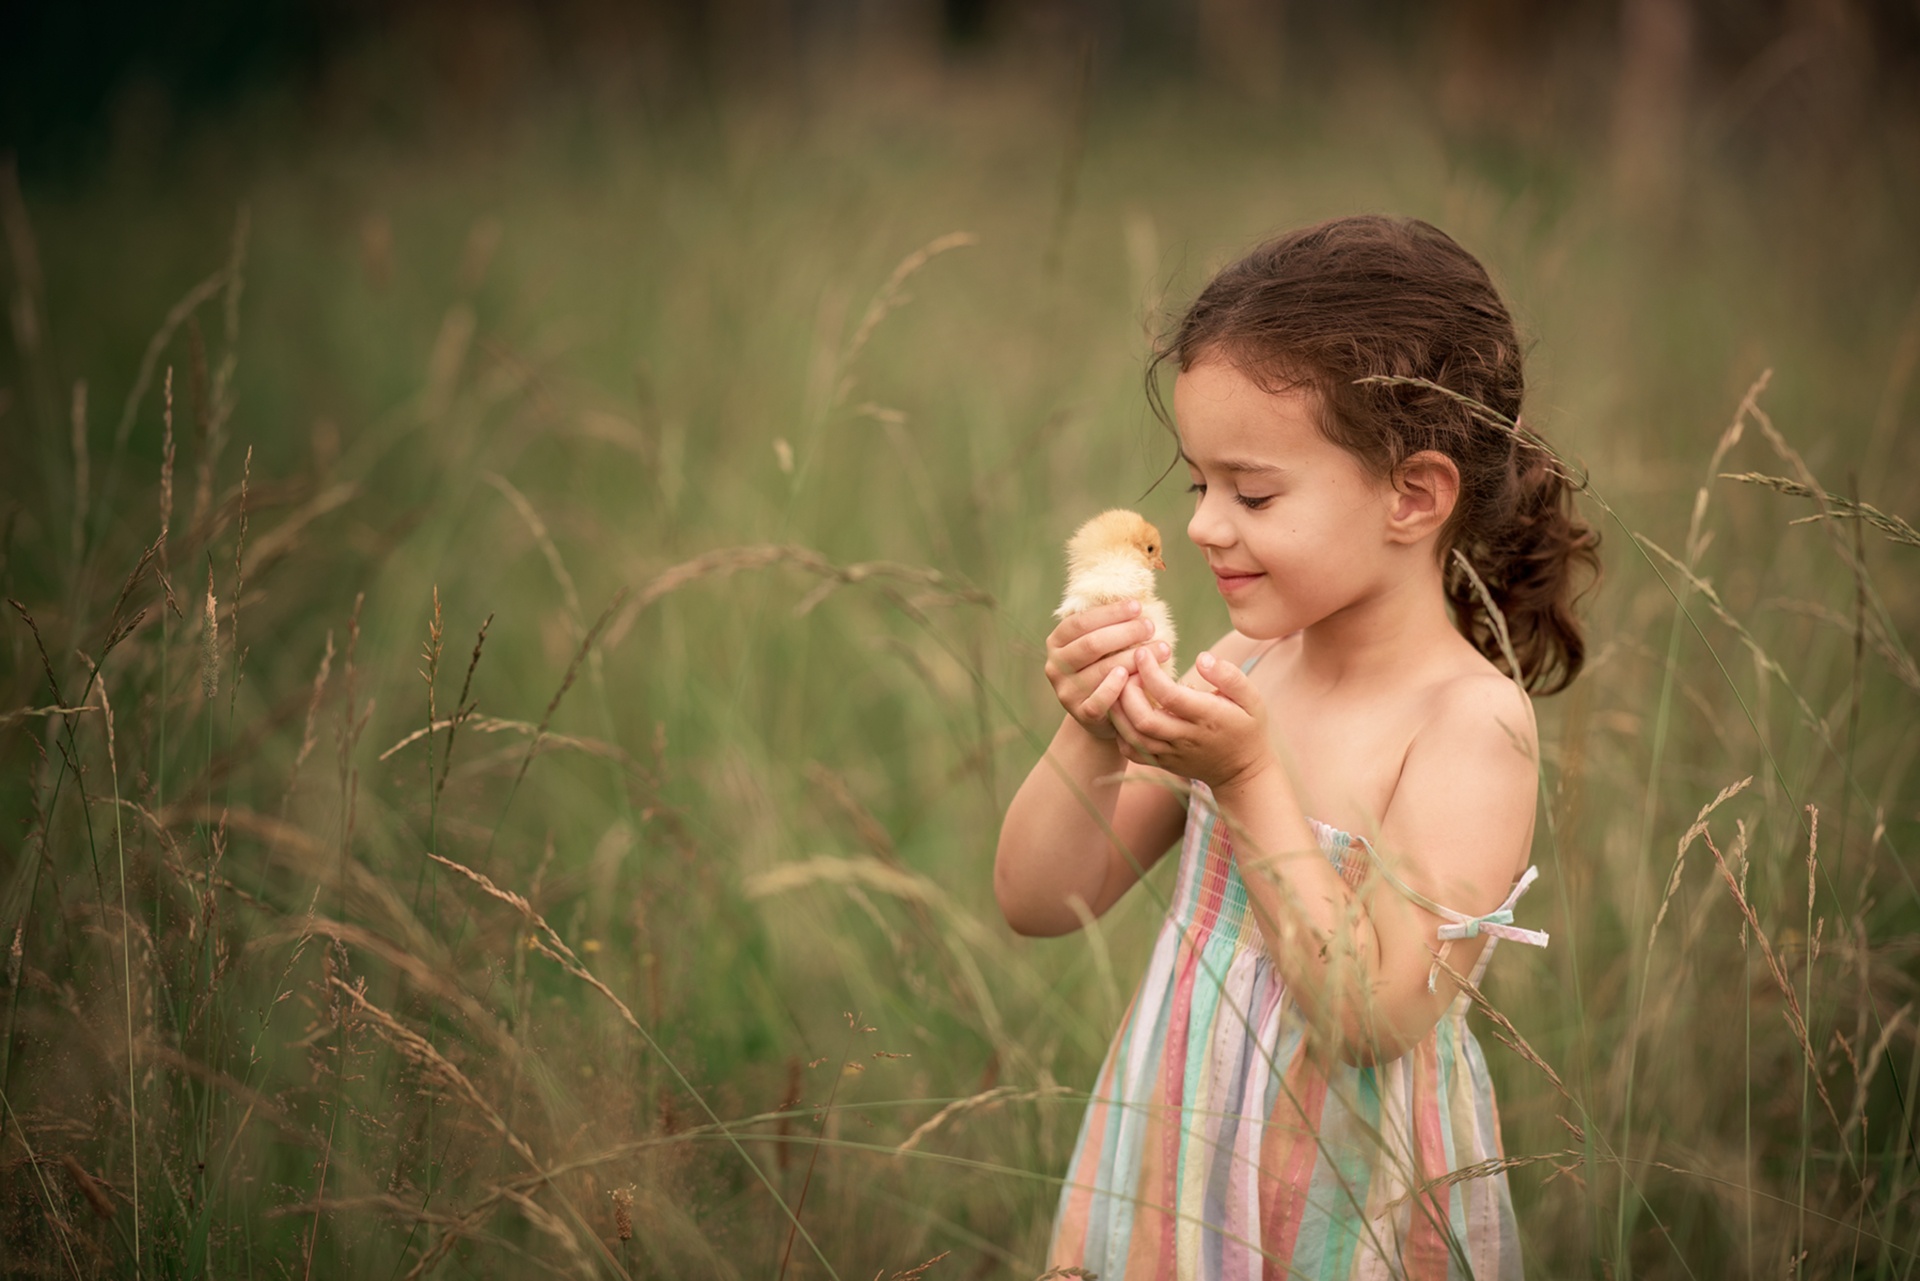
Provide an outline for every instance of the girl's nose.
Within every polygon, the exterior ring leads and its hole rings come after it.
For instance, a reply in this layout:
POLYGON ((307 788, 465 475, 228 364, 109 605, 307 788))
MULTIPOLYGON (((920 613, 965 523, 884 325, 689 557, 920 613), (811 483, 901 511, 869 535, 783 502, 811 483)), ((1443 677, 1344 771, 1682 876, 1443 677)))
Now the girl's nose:
POLYGON ((1231 523, 1221 515, 1216 504, 1212 503, 1210 494, 1203 494, 1187 526, 1188 537, 1192 543, 1201 548, 1228 546, 1233 541, 1231 523))

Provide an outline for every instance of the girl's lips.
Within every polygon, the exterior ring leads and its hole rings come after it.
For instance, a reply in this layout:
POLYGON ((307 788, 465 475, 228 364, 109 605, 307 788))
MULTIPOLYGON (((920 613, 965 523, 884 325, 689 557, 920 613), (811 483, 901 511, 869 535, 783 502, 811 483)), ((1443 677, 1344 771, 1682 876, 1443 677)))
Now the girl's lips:
POLYGON ((1214 570, 1218 590, 1224 595, 1229 595, 1251 584, 1264 575, 1251 572, 1246 573, 1226 572, 1214 570))

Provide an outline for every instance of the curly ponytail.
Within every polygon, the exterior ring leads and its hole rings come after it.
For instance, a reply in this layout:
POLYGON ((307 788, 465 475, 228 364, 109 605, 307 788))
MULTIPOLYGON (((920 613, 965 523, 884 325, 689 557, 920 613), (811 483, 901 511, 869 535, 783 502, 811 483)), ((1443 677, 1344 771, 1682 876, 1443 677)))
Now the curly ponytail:
POLYGON ((1225 358, 1272 390, 1305 386, 1319 393, 1323 432, 1385 478, 1418 451, 1436 450, 1453 460, 1462 478, 1456 508, 1440 538, 1447 594, 1459 629, 1496 667, 1508 668, 1496 625, 1471 578, 1451 563, 1455 548, 1472 565, 1504 621, 1523 685, 1536 694, 1558 693, 1574 679, 1584 662, 1585 641, 1572 605, 1599 576, 1598 536, 1573 507, 1577 485, 1531 431, 1518 429, 1524 388, 1521 352, 1510 314, 1480 262, 1444 233, 1423 221, 1369 216, 1339 219, 1283 235, 1219 272, 1160 343, 1147 372, 1149 398, 1165 420, 1156 374, 1167 360, 1183 370, 1208 357, 1225 358))
MULTIPOLYGON (((1550 453, 1534 444, 1518 442, 1499 490, 1464 501, 1456 509, 1450 541, 1478 574, 1508 630, 1508 640, 1525 686, 1537 695, 1560 692, 1576 677, 1584 664, 1585 640, 1572 603, 1599 576, 1598 534, 1577 515, 1572 499, 1577 487, 1550 453)), ((1508 665, 1495 624, 1478 589, 1455 564, 1447 574, 1447 595, 1460 629, 1480 651, 1504 671, 1508 665)))

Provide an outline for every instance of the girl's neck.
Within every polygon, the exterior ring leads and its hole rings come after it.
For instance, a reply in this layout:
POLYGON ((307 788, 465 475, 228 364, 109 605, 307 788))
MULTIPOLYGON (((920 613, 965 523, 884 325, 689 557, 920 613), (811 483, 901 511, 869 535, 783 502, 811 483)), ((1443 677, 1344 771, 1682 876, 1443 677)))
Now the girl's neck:
POLYGON ((1430 664, 1464 642, 1447 609, 1438 564, 1425 556, 1417 566, 1300 632, 1299 668, 1317 688, 1380 687, 1430 664))

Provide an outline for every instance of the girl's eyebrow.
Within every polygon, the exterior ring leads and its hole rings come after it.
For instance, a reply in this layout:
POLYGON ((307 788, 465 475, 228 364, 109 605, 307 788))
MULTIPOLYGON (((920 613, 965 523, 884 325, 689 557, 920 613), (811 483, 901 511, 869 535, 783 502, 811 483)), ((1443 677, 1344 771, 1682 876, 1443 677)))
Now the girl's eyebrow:
MULTIPOLYGON (((1279 476, 1287 474, 1287 468, 1268 462, 1230 457, 1218 460, 1212 464, 1215 470, 1234 475, 1260 475, 1279 476)), ((1183 448, 1179 456, 1188 466, 1199 467, 1198 463, 1183 448)))

